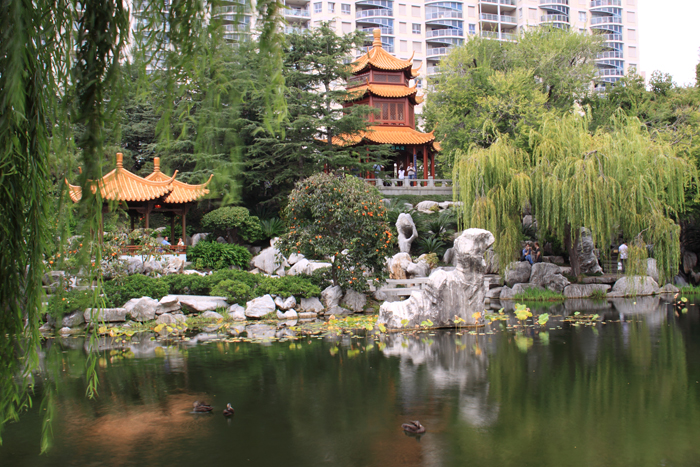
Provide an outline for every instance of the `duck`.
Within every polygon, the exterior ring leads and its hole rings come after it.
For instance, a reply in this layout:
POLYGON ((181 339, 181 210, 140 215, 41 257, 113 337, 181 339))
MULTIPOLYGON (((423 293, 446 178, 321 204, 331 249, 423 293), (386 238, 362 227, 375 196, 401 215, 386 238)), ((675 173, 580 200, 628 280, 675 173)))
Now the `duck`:
POLYGON ((423 434, 426 430, 424 426, 419 422, 421 421, 411 421, 408 423, 402 424, 402 429, 406 432, 412 434, 423 434))
POLYGON ((195 401, 193 404, 193 411, 199 413, 208 413, 212 412, 213 408, 212 406, 206 404, 206 402, 195 401))
POLYGON ((230 403, 227 403, 227 407, 223 410, 223 415, 227 417, 233 416, 234 414, 234 410, 230 403))

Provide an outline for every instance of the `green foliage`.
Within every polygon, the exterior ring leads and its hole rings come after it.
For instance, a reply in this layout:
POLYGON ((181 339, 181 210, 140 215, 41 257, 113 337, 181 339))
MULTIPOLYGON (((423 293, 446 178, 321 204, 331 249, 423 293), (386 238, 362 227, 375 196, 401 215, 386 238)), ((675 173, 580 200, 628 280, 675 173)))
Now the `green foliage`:
POLYGON ((286 298, 292 295, 298 298, 305 297, 303 298, 317 297, 321 295, 321 291, 319 287, 315 285, 307 278, 300 276, 286 276, 277 278, 262 277, 260 282, 255 291, 256 295, 260 296, 265 294, 278 295, 286 298))
POLYGON ((628 244, 628 257, 625 263, 625 275, 630 276, 647 276, 647 266, 648 252, 646 244, 639 237, 628 244))
POLYGON ((247 208, 241 207, 228 206, 216 209, 206 214, 202 219, 202 225, 204 229, 211 232, 215 237, 222 236, 226 236, 231 243, 236 243, 240 240, 252 243, 258 240, 262 237, 262 232, 259 219, 255 216, 251 216, 247 208))
POLYGON ((598 289, 594 290, 593 291, 587 298, 594 300, 603 300, 607 299, 607 295, 605 291, 598 289))
POLYGON ((282 237, 279 246, 280 251, 287 256, 293 253, 303 254, 306 258, 317 259, 333 258, 332 276, 334 284, 360 291, 366 290, 368 286, 363 271, 368 271, 371 277, 383 282, 385 275, 384 260, 395 240, 387 222, 387 213, 376 188, 355 177, 349 176, 339 178, 329 174, 320 173, 298 183, 290 195, 288 204, 285 210, 285 218, 289 224, 289 233, 282 237))
POLYGON ((47 312, 54 318, 58 320, 67 315, 76 311, 83 311, 93 303, 94 299, 94 292, 89 290, 82 290, 74 289, 69 291, 60 291, 50 297, 48 304, 47 312))
POLYGON ((428 254, 443 255, 445 250, 445 243, 437 237, 432 236, 417 239, 416 242, 417 247, 420 253, 428 254))
POLYGON ((522 292, 515 295, 514 300, 529 301, 562 301, 566 298, 562 294, 547 289, 527 288, 522 292))
POLYGON ((234 244, 229 244, 214 242, 199 242, 193 247, 189 247, 187 251, 187 260, 198 264, 205 268, 222 269, 232 266, 247 267, 252 257, 251 253, 243 246, 234 244))
POLYGON ((226 269, 215 272, 207 277, 211 284, 216 284, 223 280, 232 280, 242 282, 249 286, 252 290, 255 288, 264 276, 259 275, 240 270, 230 270, 226 269))
POLYGON ((325 289, 333 284, 332 274, 331 267, 325 268, 320 268, 313 271, 311 275, 305 274, 299 275, 307 279, 321 290, 325 289))
POLYGON ((526 318, 532 317, 531 309, 527 307, 527 305, 519 303, 516 303, 515 306, 514 313, 516 317, 519 321, 524 321, 528 319, 526 318))
POLYGON ((680 293, 684 295, 700 295, 700 286, 684 286, 680 288, 680 293))
POLYGON ((286 227, 283 221, 276 217, 271 218, 267 219, 261 221, 262 238, 267 239, 278 237, 286 233, 286 227))
POLYGON ((213 296, 225 296, 228 303, 237 303, 242 305, 251 298, 251 288, 246 283, 236 280, 227 279, 220 282, 212 288, 210 294, 213 296))
POLYGON ((158 300, 169 293, 168 285, 161 280, 139 274, 136 274, 119 279, 105 282, 103 290, 107 307, 121 307, 129 300, 135 298, 140 298, 146 296, 158 300))
POLYGON ((158 279, 167 286, 169 294, 184 295, 204 295, 208 294, 211 288, 211 276, 200 276, 197 274, 173 274, 158 279))

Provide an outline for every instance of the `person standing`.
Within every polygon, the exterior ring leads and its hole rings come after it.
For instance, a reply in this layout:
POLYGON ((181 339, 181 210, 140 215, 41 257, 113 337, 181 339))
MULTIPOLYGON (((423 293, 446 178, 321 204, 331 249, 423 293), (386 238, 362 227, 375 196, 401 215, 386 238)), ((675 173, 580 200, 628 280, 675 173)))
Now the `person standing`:
POLYGON ((405 171, 402 163, 401 165, 400 163, 398 171, 398 175, 399 183, 398 181, 399 186, 403 186, 403 181, 405 178, 405 171))
MULTIPOLYGON (((413 167, 413 163, 409 163, 408 170, 408 180, 412 180, 416 179, 416 171, 414 165, 413 167)), ((415 186, 415 182, 411 181, 409 186, 415 186)))
POLYGON ((628 246, 623 242, 619 247, 618 249, 619 253, 620 269, 622 273, 626 273, 625 272, 626 261, 628 257, 628 246))

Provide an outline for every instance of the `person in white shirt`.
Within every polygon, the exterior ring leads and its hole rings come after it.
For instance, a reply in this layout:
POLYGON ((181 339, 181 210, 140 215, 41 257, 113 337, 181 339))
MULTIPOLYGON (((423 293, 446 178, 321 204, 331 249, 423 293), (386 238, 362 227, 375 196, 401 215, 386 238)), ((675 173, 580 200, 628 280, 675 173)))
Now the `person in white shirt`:
POLYGON ((405 178, 405 171, 402 164, 399 166, 398 172, 399 186, 403 186, 403 181, 405 178))
POLYGON ((621 265, 621 272, 624 273, 625 271, 625 264, 628 257, 628 246, 623 242, 619 247, 618 249, 619 253, 619 258, 621 265))

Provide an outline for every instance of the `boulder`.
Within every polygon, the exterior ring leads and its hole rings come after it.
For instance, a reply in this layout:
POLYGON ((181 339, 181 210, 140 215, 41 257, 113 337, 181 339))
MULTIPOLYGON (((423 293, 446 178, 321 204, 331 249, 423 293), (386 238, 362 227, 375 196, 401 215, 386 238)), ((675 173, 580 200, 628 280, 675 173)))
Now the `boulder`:
POLYGON ((684 287, 689 285, 687 281, 683 276, 679 275, 678 275, 674 277, 674 284, 679 287, 684 287))
POLYGON ((684 274, 689 274, 693 270, 697 264, 698 260, 697 256, 694 252, 688 251, 684 251, 682 255, 682 265, 684 274))
POLYGON ((298 313, 298 319, 302 320, 307 319, 316 319, 317 317, 317 313, 309 311, 310 312, 302 312, 298 313))
POLYGON ((69 328, 81 326, 85 323, 84 312, 76 311, 72 313, 63 317, 62 322, 63 327, 69 327, 69 328))
POLYGON ((199 316, 202 318, 207 319, 222 320, 223 318, 224 317, 220 314, 214 311, 206 311, 199 316))
POLYGON ((268 314, 274 312, 276 308, 274 301, 271 296, 268 294, 264 296, 256 298, 246 303, 246 309, 245 313, 246 317, 255 319, 259 319, 268 314))
POLYGON ((390 277, 392 279, 407 279, 406 270, 412 262, 411 256, 408 253, 402 252, 398 253, 388 260, 388 265, 390 277))
POLYGON ((497 287, 495 288, 489 289, 485 294, 485 298, 487 298, 490 300, 496 300, 500 299, 501 292, 503 288, 504 287, 497 287))
POLYGON ((669 283, 666 284, 658 290, 659 295, 660 294, 665 293, 677 294, 676 293, 680 292, 680 289, 669 283))
POLYGON ((156 314, 171 313, 175 312, 180 311, 181 305, 178 298, 172 295, 169 295, 162 298, 159 302, 160 307, 156 310, 156 314))
POLYGON ((506 287, 508 286, 502 288, 499 298, 499 300, 514 300, 516 295, 520 294, 524 292, 528 289, 533 289, 544 290, 544 288, 538 285, 529 283, 518 283, 514 284, 512 288, 506 287))
POLYGON ((158 261, 154 260, 150 260, 143 264, 143 274, 148 275, 163 274, 163 268, 162 264, 158 261))
POLYGON ((84 311, 84 317, 85 321, 90 323, 111 322, 124 322, 126 319, 127 310, 124 308, 101 308, 97 309, 89 308, 84 311))
POLYGON ((505 281, 508 287, 512 287, 517 283, 525 283, 529 281, 532 267, 527 261, 520 261, 516 262, 513 262, 508 265, 505 272, 505 281))
POLYGON ((557 264, 555 265, 563 266, 565 263, 564 258, 561 256, 554 256, 550 255, 548 256, 543 256, 542 258, 543 262, 557 264))
POLYGON ((585 228, 581 228, 579 242, 577 249, 580 265, 580 272, 583 274, 601 274, 603 271, 598 262, 598 260, 595 254, 595 248, 591 234, 589 230, 585 228))
POLYGON ((218 243, 223 244, 227 243, 226 239, 224 237, 220 236, 216 239, 217 244, 218 243))
POLYGON ((484 253, 484 258, 486 262, 487 267, 486 274, 499 274, 500 267, 499 266, 499 258, 497 253, 492 249, 494 248, 490 248, 484 253))
POLYGON ((144 267, 143 261, 137 257, 129 257, 127 260, 127 273, 130 275, 143 273, 144 267))
POLYGON ((323 290, 321 296, 321 300, 323 304, 326 309, 330 309, 336 306, 338 306, 343 295, 342 290, 340 286, 330 286, 323 290))
POLYGON ((658 283, 648 276, 634 276, 628 277, 626 276, 619 279, 613 286, 612 292, 618 294, 623 294, 623 296, 652 295, 658 292, 658 283))
POLYGON ((502 287, 504 284, 503 278, 499 275, 493 274, 486 274, 484 280, 485 280, 485 284, 487 288, 502 287))
POLYGON ((163 269, 163 274, 166 275, 177 274, 181 274, 184 270, 185 265, 185 261, 178 257, 171 257, 168 261, 166 265, 163 269))
POLYGON ((202 276, 202 277, 207 275, 206 273, 191 269, 189 270, 185 269, 183 272, 184 275, 197 275, 202 276))
POLYGON ((65 278, 65 271, 49 271, 43 275, 42 280, 43 285, 47 286, 63 282, 65 278))
POLYGON ((405 270, 407 278, 422 277, 427 277, 430 273, 430 265, 426 261, 422 260, 415 263, 408 264, 405 270))
POLYGON ((595 291, 599 291, 605 294, 610 290, 611 286, 606 284, 571 284, 564 288, 563 293, 566 298, 586 298, 591 296, 595 291))
POLYGON ((285 312, 277 311, 277 318, 280 320, 286 320, 297 319, 298 315, 296 311, 292 309, 289 310, 285 312))
POLYGON ((414 222, 410 214, 406 213, 401 213, 398 217, 396 224, 398 235, 399 250, 403 253, 410 253, 412 242, 419 236, 414 222))
POLYGON ((560 273, 560 269, 557 265, 549 263, 534 263, 531 268, 530 283, 541 286, 547 289, 558 293, 562 293, 565 287, 571 283, 560 273))
POLYGON ((179 322, 186 323, 187 318, 186 317, 184 314, 180 313, 176 313, 172 315, 175 319, 175 320, 179 322))
POLYGON ((322 262, 310 261, 307 267, 307 274, 311 275, 314 272, 319 269, 327 268, 331 268, 332 264, 328 262, 322 262))
POLYGON ((345 293, 341 302, 342 306, 346 307, 355 312, 359 312, 363 311, 365 306, 367 302, 367 297, 362 293, 356 291, 352 289, 348 289, 345 293))
POLYGON ((244 321, 247 319, 245 313, 245 308, 237 304, 233 304, 229 309, 228 314, 230 318, 236 321, 244 321))
POLYGON ((158 324, 162 324, 167 325, 177 324, 178 320, 172 314, 168 313, 163 313, 156 319, 156 323, 158 324))
POLYGON ((135 321, 143 322, 144 321, 149 321, 155 319, 156 312, 160 307, 160 302, 149 297, 141 297, 141 298, 129 300, 123 307, 127 310, 127 314, 135 321))
POLYGON ((328 316, 335 316, 348 315, 353 313, 353 311, 347 308, 346 308, 336 305, 326 310, 325 315, 328 316))
POLYGON ((438 205, 441 210, 449 209, 451 207, 456 203, 450 201, 446 201, 444 202, 439 202, 438 205))
POLYGON ((60 334, 70 334, 72 330, 71 329, 70 327, 62 327, 59 331, 60 334))
POLYGON ((312 312, 317 313, 324 310, 323 305, 319 299, 315 297, 310 298, 301 298, 301 309, 306 312, 312 312))
POLYGON ((228 308, 228 304, 225 297, 184 295, 179 295, 177 296, 183 310, 188 313, 202 313, 208 311, 213 311, 219 308, 228 308))
POLYGON ((283 297, 278 297, 274 299, 275 304, 280 310, 285 311, 296 307, 297 302, 294 296, 291 296, 286 299, 281 298, 283 297))
POLYGON ((40 332, 44 333, 48 333, 52 332, 54 328, 51 324, 47 323, 44 323, 39 329, 40 332))
POLYGON ((295 264, 299 261, 306 258, 303 254, 293 253, 292 253, 287 259, 288 264, 293 266, 295 264))
POLYGON ((378 323, 385 324, 388 328, 399 329, 404 327, 402 321, 406 320, 408 327, 420 326, 421 322, 429 319, 435 327, 454 326, 455 317, 459 317, 467 324, 475 324, 474 313, 483 311, 486 288, 484 284, 486 265, 483 254, 494 242, 494 236, 490 232, 480 229, 467 229, 455 241, 454 245, 457 262, 456 268, 451 271, 439 269, 432 273, 423 290, 413 292, 407 300, 395 302, 385 302, 380 308, 378 323))
POLYGON ((537 223, 533 216, 531 215, 525 215, 522 220, 522 225, 523 229, 528 229, 532 228, 537 229, 537 223))
POLYGON ((301 274, 308 274, 307 269, 310 262, 307 259, 303 258, 298 261, 296 261, 292 267, 286 272, 287 275, 294 276, 301 274))
POLYGON ((656 259, 650 258, 648 258, 647 261, 646 275, 650 277, 655 280, 658 284, 659 282, 659 274, 658 272, 656 259))
POLYGON ((443 256, 443 263, 450 265, 453 265, 453 262, 455 258, 454 249, 452 248, 448 248, 445 252, 443 256))
POLYGON ((440 207, 438 202, 432 201, 422 201, 415 205, 415 209, 421 212, 426 213, 433 213, 439 211, 440 207))
POLYGON ((263 250, 251 260, 251 265, 259 270, 268 274, 278 274, 279 270, 289 266, 285 258, 281 255, 279 250, 274 246, 278 239, 279 238, 275 238, 270 241, 271 246, 263 250))

